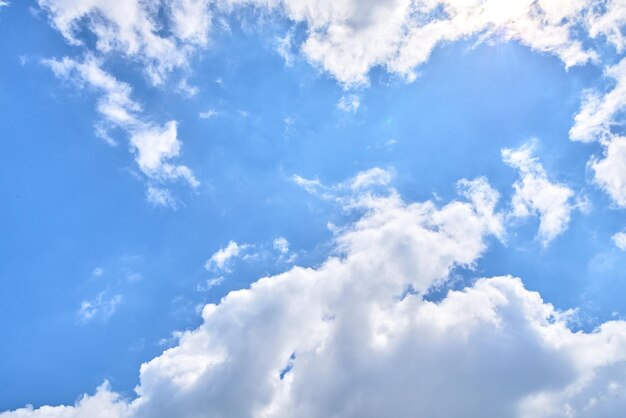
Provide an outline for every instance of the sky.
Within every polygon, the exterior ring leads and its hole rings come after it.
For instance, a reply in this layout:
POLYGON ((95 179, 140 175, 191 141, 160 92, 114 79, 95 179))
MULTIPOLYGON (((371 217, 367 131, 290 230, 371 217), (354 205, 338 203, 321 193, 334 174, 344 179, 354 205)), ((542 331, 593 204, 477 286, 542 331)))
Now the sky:
POLYGON ((619 418, 626 407, 626 5, 620 0, 212 0, 8 0, 0 5, 0 418, 419 417, 619 418))

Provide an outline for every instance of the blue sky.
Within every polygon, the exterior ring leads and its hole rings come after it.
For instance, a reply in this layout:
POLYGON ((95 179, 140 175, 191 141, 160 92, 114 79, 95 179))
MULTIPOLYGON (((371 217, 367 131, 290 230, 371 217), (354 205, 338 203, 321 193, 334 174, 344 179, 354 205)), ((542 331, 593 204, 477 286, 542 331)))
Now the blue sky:
MULTIPOLYGON (((469 299, 442 317, 482 318, 487 304, 504 325, 501 335, 482 323, 463 325, 486 337, 468 342, 464 352, 496 350, 505 367, 488 358, 465 359, 468 373, 485 387, 467 411, 486 411, 482 401, 496 397, 489 409, 522 417, 565 416, 568 407, 582 416, 609 417, 626 402, 626 342, 626 302, 626 242, 625 229, 626 161, 622 119, 626 101, 623 4, 610 0, 595 8, 581 0, 560 8, 516 2, 507 16, 492 2, 462 10, 460 2, 342 1, 333 6, 320 1, 245 2, 179 1, 129 2, 136 15, 102 2, 38 1, 13 2, 0 7, 0 90, 2 215, 0 219, 0 411, 68 404, 70 416, 134 417, 183 416, 279 416, 285 409, 299 416, 364 416, 348 403, 367 392, 369 378, 388 382, 389 399, 404 400, 400 380, 410 388, 422 387, 418 377, 385 374, 398 365, 372 366, 385 349, 437 365, 446 383, 445 361, 435 353, 460 350, 457 340, 441 341, 430 334, 447 322, 430 313, 423 318, 428 327, 389 334, 376 354, 362 352, 349 330, 378 338, 376 326, 349 319, 359 311, 366 319, 388 314, 386 329, 396 329, 431 305, 442 311, 462 297, 469 299), (341 378, 332 374, 319 346, 372 359, 371 364, 355 361, 341 378), (246 389, 265 379, 258 364, 271 364, 277 352, 290 364, 288 375, 276 372, 265 391, 246 389), (520 359, 509 343, 527 349, 529 366, 549 369, 538 381, 507 367, 520 359), (279 331, 287 323, 315 335, 330 319, 337 325, 317 342, 279 331), (378 295, 400 295, 406 286, 416 289, 415 313, 398 300, 389 308, 378 295), (420 31, 416 48, 411 32, 439 21, 449 24, 433 43, 420 31), (303 311, 299 321, 254 308, 271 304, 279 312, 303 311), (437 349, 407 342, 408 334, 438 341, 437 349), (306 391, 327 381, 333 382, 333 394, 306 391), (423 14, 418 23, 403 7, 406 2, 423 14), (194 400, 209 386, 218 399, 194 400), (508 390, 495 394, 489 379, 498 379, 508 390), (318 311, 327 316, 319 324, 306 315, 318 311), (171 52, 151 52, 168 42, 176 45, 171 52), (393 28, 396 17, 407 27, 400 35, 393 28), (347 292, 328 287, 346 280, 347 292), (568 365, 548 360, 558 352, 568 365), (214 316, 204 307, 207 303, 217 304, 214 316), (510 305, 490 297, 498 291, 510 305), (527 8, 540 7, 539 21, 527 8), (456 218, 451 208, 470 210, 456 218), (437 209, 415 209, 414 201, 437 209), (591 353, 600 359, 597 364, 584 359, 591 353), (87 415, 92 401, 99 415, 87 415), (515 279, 476 280, 509 275, 515 279), (457 181, 480 179, 466 187, 457 181), (530 311, 548 312, 538 320, 530 311)), ((6 412, 6 417, 60 416, 60 408, 51 410, 6 412)), ((431 412, 428 398, 417 397, 411 411, 431 412)), ((440 416, 461 416, 458 411, 439 410, 440 416)))

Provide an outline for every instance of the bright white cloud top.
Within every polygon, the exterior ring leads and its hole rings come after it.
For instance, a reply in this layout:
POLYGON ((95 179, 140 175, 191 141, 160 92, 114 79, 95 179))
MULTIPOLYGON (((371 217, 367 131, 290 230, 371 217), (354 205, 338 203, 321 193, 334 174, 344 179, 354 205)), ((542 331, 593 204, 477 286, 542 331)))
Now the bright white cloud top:
POLYGON ((502 151, 504 162, 520 171, 520 179, 513 185, 515 192, 512 199, 512 211, 511 216, 524 218, 536 213, 541 218, 537 237, 545 246, 558 235, 566 229, 570 220, 570 214, 573 208, 572 199, 574 192, 566 186, 551 182, 548 177, 542 165, 533 157, 534 143, 530 142, 515 150, 506 149, 502 151))
MULTIPOLYGON (((201 313, 201 322, 176 334, 172 347, 139 362, 139 382, 132 393, 121 391, 107 380, 71 405, 35 405, 0 412, 0 418, 150 418, 427 417, 620 418, 626 409, 626 323, 617 312, 612 320, 597 320, 592 330, 584 328, 576 306, 560 309, 547 297, 495 261, 490 266, 498 273, 485 275, 480 263, 496 243, 507 253, 509 236, 522 218, 537 217, 536 239, 545 253, 569 232, 578 217, 588 213, 587 193, 598 193, 622 223, 626 199, 626 134, 623 129, 626 106, 626 3, 621 0, 369 0, 171 0, 165 1, 37 0, 39 10, 68 46, 60 55, 38 60, 58 79, 94 97, 98 118, 94 133, 115 149, 115 131, 127 137, 135 174, 148 202, 167 213, 185 206, 176 188, 210 197, 210 204, 193 208, 198 217, 223 200, 214 178, 197 176, 203 162, 184 152, 186 138, 200 135, 178 117, 189 108, 162 110, 174 94, 196 101, 193 117, 207 124, 238 124, 247 117, 256 130, 263 131, 262 122, 244 108, 228 108, 228 103, 198 99, 194 65, 214 46, 218 34, 233 32, 228 19, 239 16, 245 29, 279 19, 290 28, 273 45, 290 69, 301 59, 331 78, 342 91, 328 106, 342 118, 360 118, 368 106, 368 93, 378 70, 406 84, 414 83, 438 47, 461 41, 483 44, 516 42, 571 71, 576 66, 601 75, 602 84, 584 90, 578 110, 562 130, 564 143, 585 147, 589 190, 557 171, 539 154, 541 141, 524 138, 521 146, 502 145, 497 163, 515 173, 508 190, 495 186, 488 171, 456 181, 456 197, 440 197, 431 190, 420 190, 409 199, 394 186, 401 173, 397 167, 358 169, 334 183, 309 175, 313 169, 305 163, 301 171, 279 165, 280 178, 290 187, 303 189, 344 216, 342 225, 327 223, 333 238, 305 263, 297 249, 312 243, 292 229, 268 222, 269 245, 241 238, 252 223, 243 214, 231 237, 203 252, 194 292, 206 294, 228 284, 220 300, 182 307, 179 311, 201 313), (281 268, 265 267, 246 283, 236 282, 238 260, 271 259, 281 268), (120 63, 131 64, 139 76, 117 76, 120 63), (159 94, 166 97, 157 103, 145 101, 159 94), (140 100, 137 89, 152 92, 140 100), (477 279, 457 278, 470 271, 477 279)), ((109 281, 92 298, 82 298, 73 318, 83 326, 103 325, 119 316, 127 301, 118 282, 109 281)), ((604 272, 617 264, 626 248, 624 225, 613 225, 588 270, 604 272)), ((245 177, 263 177, 266 161, 276 157, 273 151, 251 146, 250 155, 223 175, 232 179, 234 195, 245 177)), ((286 127, 281 141, 288 144, 295 119, 312 115, 308 109, 296 115, 278 115, 286 127)), ((313 209, 294 223, 303 228, 324 217, 313 209)), ((262 207, 273 199, 243 196, 238 205, 262 207)), ((153 224, 134 218, 126 227, 139 235, 153 224)), ((94 268, 90 280, 106 280, 112 267, 94 268)), ((393 142, 363 146, 372 154, 383 154, 393 142)), ((382 111, 372 126, 393 125, 393 118, 382 111)), ((303 162, 325 159, 333 150, 325 149, 322 157, 309 149, 303 162)), ((123 218, 123 210, 112 205, 104 213, 123 218)), ((249 134, 237 147, 244 148, 257 139, 249 134)), ((346 158, 342 173, 359 166, 346 158)), ((166 224, 177 233, 185 228, 176 222, 166 224)), ((304 81, 296 87, 314 97, 304 81)), ((219 219, 233 215, 224 208, 219 219)), ((213 87, 227 90, 220 79, 213 87)), ((297 134, 308 135, 306 124, 297 134)))
POLYGON ((503 215, 495 210, 499 194, 483 179, 459 181, 460 199, 439 207, 432 202, 405 203, 392 188, 382 195, 365 191, 353 196, 351 208, 365 210, 363 217, 336 236, 336 253, 317 268, 295 267, 279 275, 260 279, 248 289, 231 292, 218 304, 204 306, 202 326, 180 335, 177 345, 142 366, 136 400, 123 399, 105 384, 93 395, 85 395, 75 406, 30 408, 0 414, 1 418, 24 417, 192 417, 201 416, 282 417, 305 416, 377 417, 387 415, 409 417, 435 414, 446 417, 474 416, 486 413, 518 417, 618 416, 626 401, 622 377, 626 363, 626 321, 607 322, 592 333, 572 332, 568 326, 575 313, 557 311, 536 293, 525 289, 520 279, 507 276, 482 279, 460 291, 453 291, 436 303, 424 297, 457 266, 471 267, 485 251, 487 238, 503 234, 503 215))

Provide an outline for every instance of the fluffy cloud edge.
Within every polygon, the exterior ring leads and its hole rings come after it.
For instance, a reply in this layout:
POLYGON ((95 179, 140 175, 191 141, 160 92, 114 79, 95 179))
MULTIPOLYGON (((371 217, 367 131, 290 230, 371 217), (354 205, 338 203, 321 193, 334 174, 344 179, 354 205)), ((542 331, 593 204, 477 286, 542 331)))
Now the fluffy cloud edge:
POLYGON ((92 395, 85 395, 73 406, 26 408, 0 413, 1 418, 128 418, 193 417, 201 415, 279 418, 297 416, 375 417, 390 414, 399 418, 437 413, 441 417, 475 416, 487 413, 521 418, 603 417, 624 409, 626 398, 622 378, 626 372, 626 321, 609 321, 590 333, 572 331, 568 324, 573 312, 558 312, 537 293, 526 289, 520 279, 508 276, 481 279, 461 290, 454 290, 438 301, 427 300, 428 290, 444 281, 457 268, 472 268, 486 249, 489 237, 502 235, 504 215, 496 210, 498 194, 483 178, 458 182, 460 198, 440 207, 433 202, 407 203, 390 186, 382 191, 369 187, 355 188, 353 197, 343 201, 348 209, 358 208, 364 215, 338 232, 334 252, 317 268, 294 267, 281 274, 260 279, 246 289, 229 292, 219 303, 204 306, 201 327, 178 334, 178 344, 142 365, 135 399, 123 399, 105 384, 92 395))

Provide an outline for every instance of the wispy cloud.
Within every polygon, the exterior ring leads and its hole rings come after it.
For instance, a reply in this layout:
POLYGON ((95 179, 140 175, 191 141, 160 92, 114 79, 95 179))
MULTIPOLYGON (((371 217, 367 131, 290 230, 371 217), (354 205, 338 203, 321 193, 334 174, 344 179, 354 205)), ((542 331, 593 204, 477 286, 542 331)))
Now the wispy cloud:
POLYGON ((230 241, 226 247, 220 249, 211 256, 205 263, 205 269, 215 271, 230 271, 230 263, 236 258, 241 256, 245 250, 251 247, 246 244, 239 244, 234 241, 230 241))
POLYGON ((99 293, 96 298, 89 300, 85 300, 81 302, 77 315, 82 322, 89 322, 95 320, 106 322, 116 311, 122 300, 121 294, 109 295, 104 291, 99 293))

